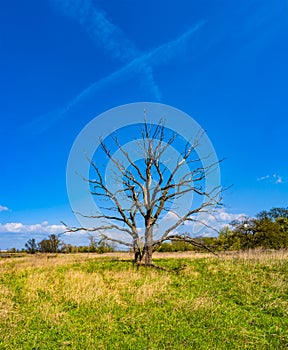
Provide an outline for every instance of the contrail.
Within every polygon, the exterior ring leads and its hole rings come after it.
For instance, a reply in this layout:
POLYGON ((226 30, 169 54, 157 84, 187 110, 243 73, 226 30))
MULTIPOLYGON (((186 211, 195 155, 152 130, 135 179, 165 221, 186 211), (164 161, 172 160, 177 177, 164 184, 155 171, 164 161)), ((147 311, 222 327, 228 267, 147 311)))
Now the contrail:
MULTIPOLYGON (((51 0, 52 4, 64 14, 76 21, 83 27, 91 38, 99 45, 99 44, 108 52, 110 56, 124 63, 128 63, 141 54, 137 50, 132 42, 128 39, 120 28, 116 26, 107 19, 104 13, 95 7, 91 0, 51 0)), ((147 66, 144 66, 141 72, 143 75, 150 90, 159 102, 161 99, 161 93, 154 79, 151 69, 147 66)))
POLYGON ((161 93, 154 79, 153 74, 152 66, 169 61, 177 52, 176 48, 180 46, 188 40, 190 36, 202 26, 204 22, 200 23, 186 32, 177 39, 161 46, 144 54, 139 53, 133 44, 117 26, 110 22, 100 10, 96 9, 91 0, 51 0, 54 6, 64 14, 76 21, 81 25, 97 44, 101 44, 104 48, 113 58, 118 60, 125 64, 122 68, 115 72, 89 86, 85 89, 64 107, 41 116, 32 122, 31 126, 41 133, 51 127, 59 120, 63 119, 71 109, 86 98, 95 95, 99 91, 113 82, 128 79, 135 76, 135 74, 141 75, 142 82, 147 85, 151 93, 157 101, 161 101, 161 93))
POLYGON ((67 110, 69 109, 79 101, 87 96, 95 93, 108 84, 117 79, 121 79, 125 76, 128 76, 132 74, 139 73, 144 69, 147 69, 148 65, 152 67, 168 61, 175 55, 176 48, 183 44, 190 38, 192 34, 196 32, 205 22, 203 21, 198 24, 183 34, 175 40, 162 45, 155 49, 141 56, 136 58, 126 65, 117 71, 109 75, 103 79, 96 82, 84 90, 72 101, 67 105, 67 110))
POLYGON ((97 9, 91 0, 50 0, 53 5, 65 15, 71 18, 80 24, 97 44, 101 43, 104 48, 112 57, 120 59, 122 61, 129 61, 137 55, 137 51, 132 42, 128 39, 126 37, 122 30, 109 21, 102 10, 97 9))
POLYGON ((55 112, 55 114, 49 112, 49 119, 46 125, 45 121, 48 115, 43 115, 37 120, 33 122, 33 127, 40 123, 40 132, 49 128, 59 120, 65 117, 70 110, 86 98, 93 96, 102 89, 109 85, 114 81, 124 80, 129 78, 144 71, 152 73, 151 67, 166 63, 177 55, 177 49, 186 43, 196 31, 197 31, 207 22, 203 21, 197 24, 176 39, 167 43, 163 44, 156 48, 134 59, 123 67, 102 79, 97 81, 85 89, 63 108, 55 112), (43 126, 43 119, 45 125, 43 126))

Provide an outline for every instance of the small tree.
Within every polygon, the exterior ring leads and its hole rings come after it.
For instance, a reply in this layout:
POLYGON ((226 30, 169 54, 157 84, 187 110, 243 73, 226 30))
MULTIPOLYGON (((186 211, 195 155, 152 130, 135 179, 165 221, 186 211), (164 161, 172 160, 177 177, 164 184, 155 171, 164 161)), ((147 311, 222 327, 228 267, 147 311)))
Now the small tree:
POLYGON ((48 239, 43 239, 45 240, 40 241, 38 245, 40 252, 53 253, 57 253, 60 249, 62 243, 61 242, 58 235, 52 234, 50 235, 49 235, 48 239))
POLYGON ((98 232, 102 240, 109 241, 127 246, 135 252, 135 262, 151 266, 153 251, 165 241, 184 241, 194 245, 203 247, 202 243, 192 238, 190 234, 180 232, 180 227, 186 224, 191 224, 207 226, 206 220, 200 215, 211 213, 220 201, 221 188, 213 188, 208 191, 205 187, 205 176, 218 166, 218 162, 209 164, 204 166, 197 153, 197 149, 204 133, 200 133, 195 140, 180 142, 177 134, 168 131, 167 136, 163 119, 156 125, 149 124, 145 121, 141 134, 141 138, 138 144, 138 150, 141 155, 142 162, 134 161, 128 151, 123 148, 115 133, 107 143, 100 139, 101 149, 106 157, 114 167, 115 178, 114 182, 120 184, 116 190, 108 187, 105 180, 105 175, 100 165, 87 156, 95 175, 93 179, 82 178, 90 184, 91 192, 97 199, 103 199, 102 211, 93 215, 81 214, 87 218, 94 219, 96 224, 94 227, 67 227, 67 231, 72 232, 81 231, 98 232), (173 201, 184 199, 189 192, 193 197, 193 204, 183 214, 172 209, 173 201), (181 144, 183 149, 173 163, 173 167, 167 170, 167 149, 176 143, 181 144), (168 213, 174 217, 173 224, 163 229, 159 224, 160 220, 168 213), (117 148, 120 155, 124 158, 125 162, 112 154, 109 144, 117 148), (116 234, 110 234, 111 230, 122 234, 117 238, 116 234), (124 234, 128 239, 121 239, 124 234))
MULTIPOLYGON (((273 249, 284 248, 288 246, 288 210, 284 208, 273 208, 268 211, 262 211, 256 215, 256 218, 243 217, 239 220, 233 221, 231 224, 232 229, 230 237, 230 243, 229 245, 231 249, 247 249, 259 247, 273 249)), ((219 243, 223 237, 220 234, 218 239, 219 243)))
POLYGON ((25 248, 27 253, 31 254, 35 254, 36 253, 38 249, 37 248, 37 244, 34 238, 30 239, 25 243, 25 248))
POLYGON ((49 234, 49 238, 48 236, 51 245, 51 249, 53 253, 55 253, 59 251, 62 243, 61 242, 60 237, 59 239, 59 235, 51 234, 50 236, 49 234))
POLYGON ((98 242, 96 238, 92 235, 89 235, 89 251, 92 252, 96 252, 97 250, 98 242))

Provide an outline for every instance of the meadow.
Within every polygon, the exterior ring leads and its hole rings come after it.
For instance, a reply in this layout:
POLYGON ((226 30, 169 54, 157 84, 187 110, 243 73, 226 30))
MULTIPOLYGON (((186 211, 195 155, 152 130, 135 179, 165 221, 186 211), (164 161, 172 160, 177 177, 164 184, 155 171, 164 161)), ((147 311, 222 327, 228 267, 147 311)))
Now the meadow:
POLYGON ((259 251, 241 252, 227 254, 223 253, 218 257, 208 254, 188 252, 182 253, 155 253, 154 261, 157 265, 169 268, 171 272, 142 267, 138 269, 131 262, 132 257, 128 253, 90 254, 26 255, 22 257, 0 259, 0 349, 132 349, 158 349, 288 349, 288 251, 264 252, 259 251))

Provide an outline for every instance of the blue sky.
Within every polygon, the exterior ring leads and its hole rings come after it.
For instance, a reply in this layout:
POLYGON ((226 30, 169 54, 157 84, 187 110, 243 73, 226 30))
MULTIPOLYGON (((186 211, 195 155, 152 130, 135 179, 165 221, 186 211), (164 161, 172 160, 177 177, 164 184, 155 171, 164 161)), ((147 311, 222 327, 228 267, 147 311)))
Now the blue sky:
MULTIPOLYGON (((223 1, 201 0, 155 1, 53 0, 29 1, 11 0, 0 4, 0 162, 0 249, 16 246, 21 248, 29 237, 41 239, 49 234, 61 232, 60 221, 75 224, 66 192, 65 176, 67 159, 74 140, 85 125, 100 113, 122 104, 140 101, 161 102, 175 107, 190 115, 206 130, 220 158, 227 159, 220 165, 223 187, 234 186, 225 192, 221 217, 227 220, 243 213, 252 216, 261 210, 276 206, 287 207, 288 189, 287 139, 288 131, 288 4, 286 0, 263 0, 223 1)), ((84 238, 76 237, 79 243, 86 242, 84 238)))

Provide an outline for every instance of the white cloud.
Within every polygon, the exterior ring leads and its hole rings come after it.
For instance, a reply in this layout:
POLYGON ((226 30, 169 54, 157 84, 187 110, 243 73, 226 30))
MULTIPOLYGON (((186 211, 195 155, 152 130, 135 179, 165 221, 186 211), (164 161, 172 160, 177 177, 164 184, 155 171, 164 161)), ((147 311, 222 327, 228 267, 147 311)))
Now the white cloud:
POLYGON ((215 212, 215 220, 219 222, 224 222, 228 223, 234 220, 239 220, 241 217, 246 216, 244 213, 237 214, 229 213, 226 210, 226 208, 222 208, 215 212))
POLYGON ((26 225, 22 223, 18 222, 12 222, 4 224, 0 224, 0 233, 7 233, 11 232, 16 233, 21 233, 26 234, 24 233, 43 234, 58 234, 64 232, 65 228, 63 225, 51 225, 46 221, 43 222, 39 224, 26 225))
MULTIPOLYGON (((203 222, 207 223, 208 225, 215 226, 213 225, 218 226, 218 225, 223 226, 228 224, 232 221, 234 220, 238 220, 242 217, 247 215, 243 213, 241 213, 233 214, 226 211, 228 209, 224 208, 220 209, 216 210, 212 213, 203 215, 203 222)), ((194 225, 194 223, 192 222, 188 222, 184 224, 187 225, 194 225)))
MULTIPOLYGON (((199 213, 199 215, 194 217, 195 221, 186 221, 183 226, 178 227, 173 233, 187 232, 193 237, 201 235, 202 236, 215 236, 219 230, 225 226, 229 225, 232 221, 241 219, 243 217, 248 216, 244 213, 234 213, 228 212, 226 208, 223 207, 211 213, 199 213)), ((171 222, 176 222, 179 218, 173 212, 169 212, 165 218, 165 225, 171 226, 171 222)))
POLYGON ((282 177, 276 174, 273 174, 273 179, 275 184, 279 184, 283 183, 283 181, 282 177))
POLYGON ((0 212, 4 211, 8 211, 10 209, 8 207, 0 205, 0 212))
POLYGON ((178 220, 179 218, 179 216, 175 213, 171 211, 170 211, 166 214, 165 219, 168 220, 178 220))
POLYGON ((265 175, 267 176, 263 176, 259 178, 257 178, 257 181, 262 181, 270 178, 270 175, 265 175))
POLYGON ((288 182, 283 180, 283 177, 276 173, 272 174, 274 175, 268 175, 257 178, 257 181, 263 181, 267 180, 268 181, 271 183, 276 184, 282 184, 286 182, 288 182))

